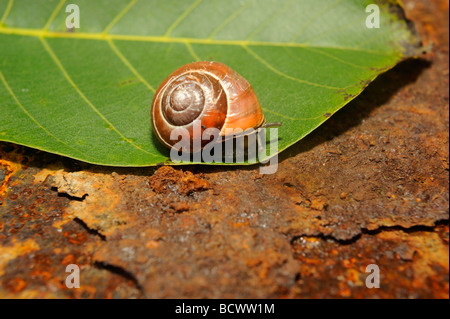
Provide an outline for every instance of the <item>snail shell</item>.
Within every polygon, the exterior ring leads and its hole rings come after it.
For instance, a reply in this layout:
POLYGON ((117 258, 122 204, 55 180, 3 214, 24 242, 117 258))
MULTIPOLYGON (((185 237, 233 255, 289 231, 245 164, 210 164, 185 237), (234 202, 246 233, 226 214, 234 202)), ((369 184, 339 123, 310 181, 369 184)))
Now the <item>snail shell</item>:
POLYGON ((195 62, 186 65, 176 70, 165 79, 156 92, 153 101, 151 112, 153 128, 158 139, 166 146, 170 148, 178 142, 170 139, 171 132, 179 126, 189 131, 191 142, 198 137, 201 141, 201 136, 194 136, 193 120, 201 120, 201 133, 208 128, 216 128, 220 130, 220 136, 226 137, 225 129, 240 129, 244 131, 250 128, 259 128, 265 124, 265 119, 257 98, 250 84, 242 76, 222 63, 216 62, 195 62))

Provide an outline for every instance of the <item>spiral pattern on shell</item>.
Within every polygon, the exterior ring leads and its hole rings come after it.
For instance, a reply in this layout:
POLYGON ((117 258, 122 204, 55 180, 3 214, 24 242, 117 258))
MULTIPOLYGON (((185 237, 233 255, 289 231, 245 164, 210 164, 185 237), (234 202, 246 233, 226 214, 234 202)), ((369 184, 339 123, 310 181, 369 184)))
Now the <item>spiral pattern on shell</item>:
POLYGON ((183 126, 188 125, 198 118, 205 111, 210 112, 215 110, 208 110, 208 106, 214 106, 220 114, 226 114, 227 105, 226 94, 222 86, 219 81, 209 74, 204 72, 186 72, 171 80, 164 89, 164 93, 162 99, 162 111, 167 122, 175 126, 183 126))

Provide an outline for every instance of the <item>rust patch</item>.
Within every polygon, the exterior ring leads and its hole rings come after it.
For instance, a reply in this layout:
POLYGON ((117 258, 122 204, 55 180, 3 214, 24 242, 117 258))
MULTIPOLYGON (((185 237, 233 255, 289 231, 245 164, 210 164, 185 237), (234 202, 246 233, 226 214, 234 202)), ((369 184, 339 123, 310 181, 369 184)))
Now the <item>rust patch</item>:
POLYGON ((68 195, 71 201, 67 214, 74 218, 78 218, 84 222, 89 228, 98 231, 102 236, 107 236, 113 232, 116 228, 124 227, 129 221, 127 214, 120 207, 121 198, 119 193, 120 187, 120 180, 116 174, 110 175, 99 173, 93 173, 81 171, 72 173, 60 170, 51 176, 52 185, 60 193, 68 195))
POLYGON ((56 156, 30 150, 7 143, 0 143, 0 154, 3 167, 14 168, 9 170, 0 207, 0 298, 85 298, 138 297, 142 295, 133 282, 121 276, 96 267, 91 255, 103 241, 96 236, 90 234, 64 210, 71 201, 52 190, 49 178, 35 164, 49 163, 49 167, 61 167, 62 164, 56 156), (82 285, 80 289, 69 289, 65 286, 66 266, 73 263, 80 267, 82 276, 82 285), (37 162, 33 157, 38 158, 37 162))
POLYGON ((150 185, 153 190, 158 193, 162 193, 175 192, 180 194, 186 196, 194 192, 207 190, 211 188, 208 182, 200 177, 194 176, 190 171, 184 172, 173 168, 168 166, 163 166, 162 168, 158 169, 154 176, 150 177, 149 180, 150 185))
POLYGON ((0 264, 0 278, 4 273, 4 268, 8 262, 18 257, 34 251, 39 250, 39 246, 33 239, 29 239, 23 242, 13 241, 12 245, 0 247, 0 257, 1 255, 0 264))
MULTIPOLYGON (((306 297, 311 298, 411 298, 448 298, 448 245, 443 242, 437 233, 426 231, 417 231, 409 233, 396 230, 390 230, 372 234, 365 234, 359 239, 345 245, 331 239, 308 237, 301 237, 294 239, 292 247, 296 258, 299 262, 299 274, 296 288, 292 290, 292 298, 306 297), (381 284, 379 289, 366 289, 366 282, 367 276, 366 267, 375 263, 380 269, 381 284)), ((448 229, 448 225, 438 227, 438 229, 448 229)))

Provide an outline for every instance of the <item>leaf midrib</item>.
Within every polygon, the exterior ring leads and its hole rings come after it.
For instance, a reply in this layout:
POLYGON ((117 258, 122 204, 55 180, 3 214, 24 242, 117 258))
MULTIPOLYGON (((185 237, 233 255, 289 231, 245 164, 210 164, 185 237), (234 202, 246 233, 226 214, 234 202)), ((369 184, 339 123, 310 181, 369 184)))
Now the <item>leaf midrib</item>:
POLYGON ((96 33, 59 32, 49 31, 43 29, 9 28, 4 26, 0 28, 0 34, 38 37, 49 38, 82 39, 89 40, 99 40, 103 41, 114 40, 142 42, 165 43, 201 44, 212 45, 243 46, 260 46, 281 47, 304 48, 325 48, 348 51, 353 51, 365 53, 392 57, 394 55, 401 55, 393 52, 389 53, 379 51, 348 47, 336 46, 320 46, 307 43, 273 42, 258 41, 238 40, 224 40, 205 38, 172 37, 162 36, 127 35, 116 34, 96 33))

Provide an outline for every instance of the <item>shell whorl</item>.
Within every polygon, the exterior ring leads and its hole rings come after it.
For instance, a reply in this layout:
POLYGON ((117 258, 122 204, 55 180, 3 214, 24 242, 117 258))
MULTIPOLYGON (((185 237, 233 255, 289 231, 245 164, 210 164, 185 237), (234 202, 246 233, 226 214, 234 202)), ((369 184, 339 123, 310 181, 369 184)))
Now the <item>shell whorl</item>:
MULTIPOLYGON (((205 72, 192 71, 188 71, 171 80, 164 89, 161 101, 161 110, 163 115, 167 122, 174 126, 185 126, 191 124, 194 120, 199 119, 200 115, 205 112, 213 112, 212 105, 217 110, 226 114, 227 106, 226 93, 220 82, 211 75, 205 72)), ((205 127, 210 126, 206 123, 202 123, 205 127)))

